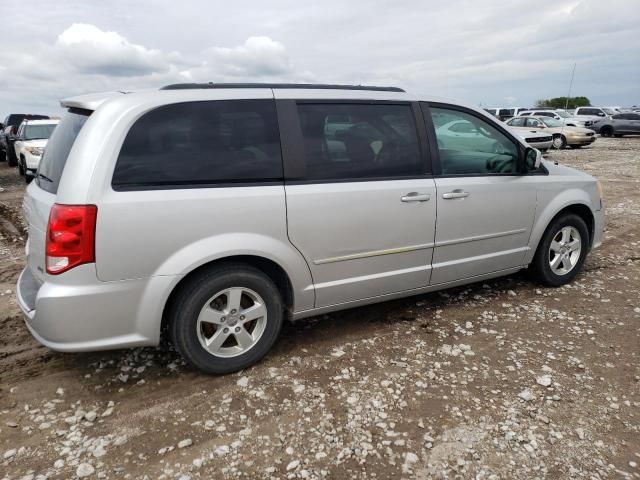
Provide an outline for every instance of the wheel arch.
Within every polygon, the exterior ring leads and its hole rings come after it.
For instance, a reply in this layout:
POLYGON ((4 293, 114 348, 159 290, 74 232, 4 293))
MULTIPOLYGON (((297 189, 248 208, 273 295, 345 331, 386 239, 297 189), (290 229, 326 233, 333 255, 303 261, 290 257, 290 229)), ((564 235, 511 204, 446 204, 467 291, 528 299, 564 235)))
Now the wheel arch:
POLYGON ((570 213, 575 214, 584 220, 587 226, 589 237, 589 248, 592 245, 595 234, 595 217, 587 202, 577 201, 570 203, 564 204, 561 208, 552 210, 545 211, 538 219, 532 233, 532 237, 530 243, 530 250, 524 262, 528 264, 532 261, 538 248, 543 235, 554 220, 565 214, 570 213))
POLYGON ((168 314, 171 305, 177 295, 186 284, 190 280, 205 270, 212 269, 223 265, 234 264, 242 264, 256 268, 269 277, 275 284, 282 297, 286 310, 285 314, 289 319, 293 312, 295 296, 293 284, 290 277, 282 266, 273 260, 259 255, 243 254, 241 255, 233 255, 212 260, 198 266, 186 274, 174 285, 165 302, 162 312, 160 333, 162 339, 166 338, 166 333, 169 321, 168 314))

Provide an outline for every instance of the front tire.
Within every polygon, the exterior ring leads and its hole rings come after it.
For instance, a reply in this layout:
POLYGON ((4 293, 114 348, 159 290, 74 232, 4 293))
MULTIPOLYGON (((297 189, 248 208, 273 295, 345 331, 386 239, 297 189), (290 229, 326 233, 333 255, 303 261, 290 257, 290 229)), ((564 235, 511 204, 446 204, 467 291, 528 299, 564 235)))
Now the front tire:
POLYGON ((25 176, 25 169, 23 165, 24 165, 24 159, 21 158, 18 163, 18 167, 19 173, 21 176, 25 176))
POLYGON ((613 134, 613 128, 609 126, 606 126, 601 128, 600 133, 602 137, 611 137, 613 134))
POLYGON ((585 222, 582 218, 575 214, 567 213, 553 220, 543 235, 531 265, 531 272, 535 280, 548 286, 557 287, 564 285, 572 281, 582 268, 590 245, 589 232, 585 222))
POLYGON ((274 282, 259 270, 248 265, 235 263, 221 265, 199 273, 180 289, 169 310, 169 331, 173 344, 186 361, 205 373, 214 374, 226 374, 249 367, 264 357, 274 344, 282 327, 284 312, 281 296, 274 282))

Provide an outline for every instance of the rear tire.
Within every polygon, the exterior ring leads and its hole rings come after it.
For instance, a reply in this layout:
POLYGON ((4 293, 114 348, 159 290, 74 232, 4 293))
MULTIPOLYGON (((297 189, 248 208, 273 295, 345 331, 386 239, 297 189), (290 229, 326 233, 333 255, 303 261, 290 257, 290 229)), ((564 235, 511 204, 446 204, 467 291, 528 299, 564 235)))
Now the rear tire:
POLYGON ((553 136, 553 145, 552 143, 553 148, 560 150, 566 148, 567 143, 566 139, 564 135, 557 134, 553 136))
POLYGON ((572 281, 582 268, 590 245, 589 232, 584 220, 576 214, 567 213, 553 220, 541 238, 538 248, 530 267, 530 272, 535 280, 547 286, 558 287, 566 284, 572 281))
POLYGON ((274 344, 282 327, 284 312, 281 296, 274 282, 260 270, 245 264, 229 263, 206 270, 191 278, 180 290, 172 302, 169 312, 169 333, 175 347, 187 362, 207 374, 226 374, 250 367, 264 357, 274 344))

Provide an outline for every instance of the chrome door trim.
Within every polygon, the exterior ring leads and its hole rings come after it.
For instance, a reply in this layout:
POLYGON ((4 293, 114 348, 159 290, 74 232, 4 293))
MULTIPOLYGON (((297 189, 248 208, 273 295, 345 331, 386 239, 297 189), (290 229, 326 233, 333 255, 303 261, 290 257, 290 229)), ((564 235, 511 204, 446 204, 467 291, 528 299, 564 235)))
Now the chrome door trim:
POLYGON ((435 247, 452 245, 456 244, 465 243, 481 240, 496 238, 506 236, 515 235, 523 233, 527 230, 523 228, 515 230, 475 236, 459 238, 459 239, 441 241, 435 243, 435 247))
POLYGON ((319 265, 338 262, 372 257, 386 255, 402 253, 425 249, 429 249, 434 247, 434 243, 429 243, 427 244, 423 244, 398 248, 370 251, 347 255, 316 260, 313 261, 314 265, 319 265))

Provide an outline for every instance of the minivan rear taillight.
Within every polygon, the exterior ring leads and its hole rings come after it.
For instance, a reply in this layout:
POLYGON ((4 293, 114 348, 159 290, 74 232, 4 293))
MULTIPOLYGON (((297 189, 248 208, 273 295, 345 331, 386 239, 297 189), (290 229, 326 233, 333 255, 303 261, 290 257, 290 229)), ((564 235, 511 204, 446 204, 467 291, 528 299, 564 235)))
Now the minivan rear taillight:
POLYGON ((50 274, 59 274, 79 265, 95 262, 95 232, 97 209, 96 205, 68 205, 54 204, 50 212, 46 241, 46 271, 50 274))

